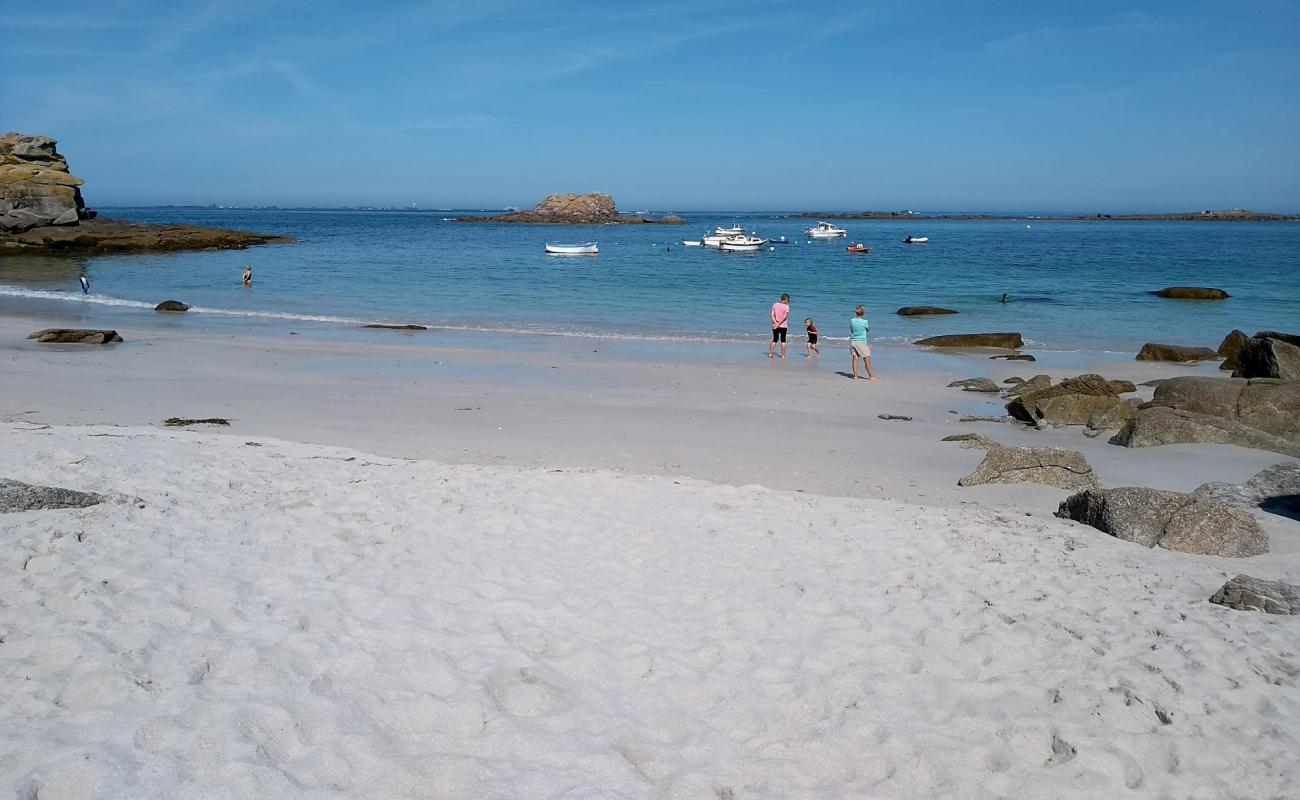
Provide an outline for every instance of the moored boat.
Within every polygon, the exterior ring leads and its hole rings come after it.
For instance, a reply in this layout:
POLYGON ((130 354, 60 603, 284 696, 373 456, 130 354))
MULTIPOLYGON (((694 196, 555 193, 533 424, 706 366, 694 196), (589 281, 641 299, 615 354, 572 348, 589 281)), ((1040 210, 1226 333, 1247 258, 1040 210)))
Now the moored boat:
POLYGON ((719 245, 720 250, 734 252, 745 252, 760 251, 765 244, 767 244, 767 240, 755 236, 741 235, 737 235, 723 239, 719 245))
POLYGON ((548 254, 567 255, 586 255, 599 253, 598 247, 596 242, 589 242, 573 244, 567 244, 546 242, 544 251, 548 254))
POLYGON ((691 247, 700 247, 704 245, 704 242, 701 240, 682 240, 681 243, 682 246, 691 247))
POLYGON ((843 238, 847 236, 847 230, 842 228, 837 227, 830 223, 822 221, 819 221, 816 226, 805 229, 805 233, 811 238, 818 239, 843 238))
POLYGON ((872 248, 861 243, 852 243, 845 249, 850 253, 858 253, 865 254, 870 253, 872 248))
POLYGON ((918 237, 908 236, 901 242, 905 244, 925 244, 929 241, 928 237, 918 237))

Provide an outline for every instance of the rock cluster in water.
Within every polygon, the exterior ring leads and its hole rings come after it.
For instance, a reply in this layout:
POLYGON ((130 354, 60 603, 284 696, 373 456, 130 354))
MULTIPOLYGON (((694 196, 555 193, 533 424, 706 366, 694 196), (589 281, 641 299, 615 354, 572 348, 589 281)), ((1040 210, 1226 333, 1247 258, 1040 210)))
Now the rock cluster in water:
POLYGON ((55 140, 42 136, 27 136, 11 132, 0 136, 0 232, 18 233, 42 226, 74 225, 92 213, 87 211, 79 187, 85 182, 69 172, 67 161, 57 150, 55 140))
POLYGON ((620 214, 612 197, 603 193, 596 192, 585 194, 551 194, 530 211, 516 211, 492 217, 459 217, 462 222, 491 222, 576 225, 595 224, 685 224, 684 218, 672 215, 660 217, 620 214))

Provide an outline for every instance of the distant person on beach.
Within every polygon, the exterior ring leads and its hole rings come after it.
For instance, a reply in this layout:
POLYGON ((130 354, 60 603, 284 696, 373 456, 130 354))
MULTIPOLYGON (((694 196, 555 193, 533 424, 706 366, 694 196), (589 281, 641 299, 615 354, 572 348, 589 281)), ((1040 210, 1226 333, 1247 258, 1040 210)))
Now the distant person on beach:
POLYGON ((786 356, 789 308, 790 298, 788 294, 783 294, 778 302, 774 303, 771 309, 770 315, 772 331, 772 341, 769 347, 769 358, 774 358, 776 345, 780 342, 780 356, 783 360, 786 356))
POLYGON ((243 285, 247 286, 251 286, 253 275, 253 271, 251 265, 246 265, 243 272, 242 281, 243 285))
POLYGON ((855 309, 855 315, 850 321, 850 345, 851 349, 853 378, 855 381, 859 379, 858 368, 859 357, 863 361, 868 380, 873 382, 878 380, 872 370, 871 361, 871 352, 867 337, 869 330, 869 323, 865 316, 865 308, 859 304, 855 309))
POLYGON ((815 355, 819 356, 820 352, 818 346, 818 332, 811 318, 806 318, 805 323, 807 338, 807 356, 811 357, 815 355))
POLYGON ((89 282, 87 278, 83 275, 79 276, 79 280, 83 294, 89 294, 89 282))

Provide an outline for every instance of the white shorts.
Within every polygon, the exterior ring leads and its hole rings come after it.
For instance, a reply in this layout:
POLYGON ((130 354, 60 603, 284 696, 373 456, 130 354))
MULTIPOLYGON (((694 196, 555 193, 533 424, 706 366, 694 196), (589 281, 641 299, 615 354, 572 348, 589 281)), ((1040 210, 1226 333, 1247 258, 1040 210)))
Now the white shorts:
POLYGON ((871 351, 870 347, 866 341, 850 341, 852 352, 864 358, 869 358, 871 355, 871 351))

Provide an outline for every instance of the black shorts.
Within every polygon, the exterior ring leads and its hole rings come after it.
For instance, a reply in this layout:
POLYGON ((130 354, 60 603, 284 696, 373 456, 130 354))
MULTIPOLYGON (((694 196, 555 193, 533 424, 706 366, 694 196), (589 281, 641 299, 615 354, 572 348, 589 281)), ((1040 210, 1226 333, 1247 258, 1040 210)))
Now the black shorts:
POLYGON ((818 334, 809 332, 807 335, 808 344, 812 345, 816 345, 818 341, 818 334))
POLYGON ((781 327, 781 328, 772 328, 772 339, 773 343, 779 342, 784 343, 786 342, 787 334, 787 328, 781 327))

